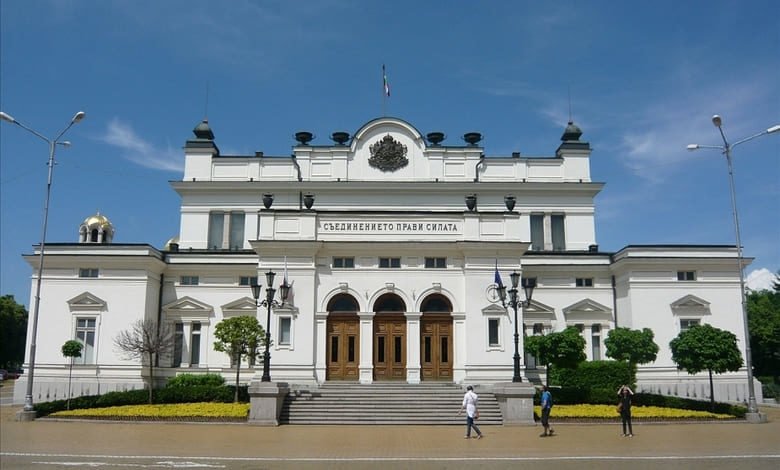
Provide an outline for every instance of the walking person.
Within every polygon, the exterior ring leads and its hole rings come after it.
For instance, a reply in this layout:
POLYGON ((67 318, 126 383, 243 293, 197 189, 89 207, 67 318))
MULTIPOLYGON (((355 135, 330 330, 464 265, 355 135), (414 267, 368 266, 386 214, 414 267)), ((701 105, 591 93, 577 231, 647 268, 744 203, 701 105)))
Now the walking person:
POLYGON ((465 409, 466 413, 466 432, 465 439, 469 439, 471 436, 471 429, 473 428, 477 435, 477 439, 481 439, 483 435, 475 422, 479 418, 478 399, 478 395, 473 391, 473 387, 469 385, 463 399, 462 406, 458 413, 460 415, 465 409))
POLYGON ((549 424, 549 417, 551 409, 553 405, 552 396, 547 385, 543 385, 543 390, 541 396, 541 421, 544 431, 540 436, 541 437, 553 436, 554 431, 549 424))
POLYGON ((631 417, 631 413, 632 397, 633 393, 627 385, 623 385, 618 391, 618 395, 620 399, 618 407, 621 416, 622 424, 622 437, 633 437, 631 417))

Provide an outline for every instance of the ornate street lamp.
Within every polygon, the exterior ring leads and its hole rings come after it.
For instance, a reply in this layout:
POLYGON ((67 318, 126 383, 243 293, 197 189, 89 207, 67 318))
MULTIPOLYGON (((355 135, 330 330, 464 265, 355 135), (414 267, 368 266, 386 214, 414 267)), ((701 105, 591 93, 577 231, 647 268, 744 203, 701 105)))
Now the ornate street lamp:
POLYGON ((271 308, 278 308, 283 306, 288 298, 290 286, 285 278, 283 283, 279 286, 281 300, 281 304, 273 299, 277 290, 272 287, 276 273, 269 270, 266 274, 267 287, 266 290, 266 299, 259 300, 261 292, 261 285, 252 283, 251 288, 256 307, 267 306, 267 316, 265 336, 265 349, 263 357, 263 374, 261 380, 263 382, 271 382, 270 371, 270 344, 271 340, 270 325, 271 308))
POLYGON ((49 146, 48 171, 47 185, 45 199, 42 230, 36 284, 35 304, 33 310, 32 326, 27 379, 27 384, 23 412, 34 413, 33 400, 33 385, 35 366, 38 321, 40 305, 40 294, 41 290, 48 217, 56 146, 70 146, 70 142, 58 140, 74 125, 85 118, 85 112, 79 111, 73 117, 70 122, 54 139, 50 139, 31 128, 21 123, 5 112, 0 112, 0 119, 16 125, 28 131, 46 142, 49 146))
POLYGON ((740 140, 732 144, 728 143, 722 128, 722 118, 718 115, 713 115, 712 122, 718 129, 724 145, 709 145, 689 144, 686 149, 693 151, 703 148, 720 150, 726 157, 728 169, 733 218, 735 230, 738 267, 740 287, 741 303, 745 340, 745 359, 748 381, 748 413, 758 416, 759 412, 754 389, 751 352, 749 326, 746 302, 744 271, 744 265, 737 208, 732 162, 732 148, 761 136, 774 133, 780 131, 780 124, 771 127, 758 133, 740 140))
MULTIPOLYGON (((524 291, 526 299, 523 301, 518 299, 518 286, 520 285, 521 275, 514 270, 510 275, 512 287, 508 292, 510 297, 509 304, 513 309, 514 313, 514 345, 513 368, 513 382, 521 382, 520 367, 519 341, 518 322, 518 307, 527 308, 531 302, 533 291, 536 286, 536 278, 522 278, 522 287, 524 291)), ((499 296, 503 306, 507 308, 506 299, 507 290, 505 286, 499 285, 498 290, 499 296)))

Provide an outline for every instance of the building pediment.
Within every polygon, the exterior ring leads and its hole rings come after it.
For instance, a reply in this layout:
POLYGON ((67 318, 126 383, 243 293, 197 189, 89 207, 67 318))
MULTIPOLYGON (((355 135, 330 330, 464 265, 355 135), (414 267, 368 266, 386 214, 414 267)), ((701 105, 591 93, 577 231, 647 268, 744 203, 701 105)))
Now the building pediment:
POLYGON ((71 312, 98 311, 107 311, 107 304, 104 300, 89 292, 85 292, 67 301, 71 312))
POLYGON ((523 309, 523 318, 526 323, 534 323, 534 320, 543 321, 551 321, 555 319, 555 313, 554 308, 531 299, 529 306, 523 309))
POLYGON ((224 317, 241 316, 248 316, 257 317, 257 308, 255 301, 249 297, 244 297, 220 306, 224 317))
POLYGON ((170 303, 163 306, 163 309, 168 319, 200 319, 198 320, 208 319, 213 312, 213 307, 210 305, 187 296, 185 296, 170 303))
POLYGON ((671 308, 675 315, 681 316, 690 315, 696 316, 707 315, 711 314, 710 307, 710 302, 709 302, 694 295, 689 294, 670 304, 671 308))
POLYGON ((606 321, 612 321, 612 309, 601 304, 591 299, 584 299, 569 306, 562 309, 567 322, 578 321, 593 321, 597 320, 606 321))
POLYGON ((499 304, 491 304, 482 309, 482 313, 485 315, 507 314, 507 309, 503 307, 499 304))

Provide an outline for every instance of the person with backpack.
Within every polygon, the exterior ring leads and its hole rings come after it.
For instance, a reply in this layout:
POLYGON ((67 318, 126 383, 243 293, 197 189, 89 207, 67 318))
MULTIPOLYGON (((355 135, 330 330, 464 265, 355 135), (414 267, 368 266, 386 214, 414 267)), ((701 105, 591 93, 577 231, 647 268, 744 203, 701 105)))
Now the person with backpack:
POLYGON ((541 421, 544 431, 540 436, 541 437, 553 436, 554 431, 549 424, 549 417, 551 409, 553 405, 552 395, 549 390, 548 386, 544 385, 543 390, 541 396, 541 421))

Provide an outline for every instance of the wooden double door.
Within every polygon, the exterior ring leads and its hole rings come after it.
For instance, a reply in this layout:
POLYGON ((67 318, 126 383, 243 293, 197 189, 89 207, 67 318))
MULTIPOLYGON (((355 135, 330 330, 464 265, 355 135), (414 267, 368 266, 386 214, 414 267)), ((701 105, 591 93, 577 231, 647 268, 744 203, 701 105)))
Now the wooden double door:
POLYGON ((421 318, 421 336, 420 340, 421 380, 438 380, 453 381, 453 367, 452 363, 453 357, 453 323, 450 314, 423 314, 421 318))
POLYGON ((373 362, 374 380, 380 381, 385 380, 406 380, 406 318, 401 314, 378 313, 374 317, 373 346, 373 362))
POLYGON ((327 343, 326 347, 327 363, 326 380, 359 380, 359 320, 356 314, 351 315, 332 315, 327 322, 327 343))

